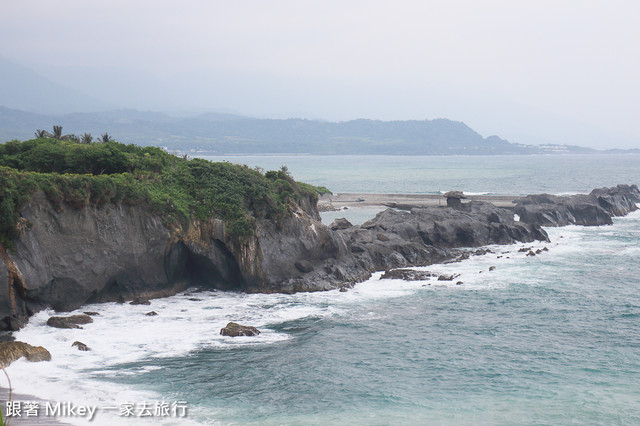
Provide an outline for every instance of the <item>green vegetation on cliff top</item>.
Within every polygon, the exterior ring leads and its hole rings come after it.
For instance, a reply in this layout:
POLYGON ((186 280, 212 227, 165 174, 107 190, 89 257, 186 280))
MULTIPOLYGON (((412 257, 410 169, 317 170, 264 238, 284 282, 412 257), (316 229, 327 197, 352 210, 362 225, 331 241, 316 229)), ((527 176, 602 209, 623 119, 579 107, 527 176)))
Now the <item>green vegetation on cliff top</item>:
POLYGON ((219 218, 227 222, 227 229, 235 236, 248 236, 255 228, 255 220, 263 218, 278 220, 286 216, 292 204, 304 197, 311 197, 328 190, 296 182, 283 170, 264 173, 244 166, 177 157, 155 147, 144 147, 113 142, 85 144, 51 139, 36 139, 23 142, 11 141, 0 145, 0 242, 10 247, 12 242, 27 224, 18 213, 35 191, 42 190, 50 202, 59 210, 69 208, 80 209, 90 205, 100 207, 108 203, 147 206, 151 212, 162 217, 166 224, 187 223, 193 219, 219 218))

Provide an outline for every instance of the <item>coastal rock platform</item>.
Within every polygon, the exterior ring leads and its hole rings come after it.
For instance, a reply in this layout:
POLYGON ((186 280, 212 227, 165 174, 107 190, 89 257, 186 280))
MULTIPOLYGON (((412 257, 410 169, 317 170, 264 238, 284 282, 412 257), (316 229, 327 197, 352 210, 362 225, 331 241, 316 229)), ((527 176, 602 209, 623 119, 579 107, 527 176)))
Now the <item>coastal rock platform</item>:
POLYGON ((588 195, 568 197, 541 195, 517 198, 493 196, 492 202, 480 201, 472 195, 448 208, 442 196, 422 198, 438 205, 410 205, 414 198, 394 196, 367 202, 402 202, 407 206, 386 209, 364 224, 351 226, 342 221, 331 227, 321 223, 315 198, 301 199, 287 216, 278 220, 258 219, 253 234, 240 239, 227 232, 225 222, 216 219, 169 227, 141 206, 110 205, 61 210, 50 204, 42 193, 35 194, 21 212, 21 217, 33 225, 13 241, 14 251, 0 247, 3 262, 0 266, 0 329, 15 330, 36 312, 48 308, 67 312, 88 303, 131 300, 168 296, 194 285, 215 289, 269 293, 287 293, 347 288, 370 277, 376 271, 421 266, 459 259, 464 248, 549 240, 541 225, 588 224, 611 224, 611 218, 637 209, 640 192, 635 184, 594 190, 588 195), (519 221, 514 212, 522 215, 519 221))

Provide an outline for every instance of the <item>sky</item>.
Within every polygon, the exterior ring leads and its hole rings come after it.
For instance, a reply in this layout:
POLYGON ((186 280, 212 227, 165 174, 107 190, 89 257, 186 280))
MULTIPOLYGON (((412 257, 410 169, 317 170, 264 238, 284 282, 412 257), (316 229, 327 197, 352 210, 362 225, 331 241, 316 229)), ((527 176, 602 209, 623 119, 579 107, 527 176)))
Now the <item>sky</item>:
POLYGON ((636 0, 551 0, 524 1, 502 0, 370 0, 274 1, 156 0, 24 0, 0 4, 0 57, 30 68, 54 82, 98 98, 113 106, 166 111, 222 111, 273 118, 299 117, 337 121, 361 118, 391 120, 448 118, 463 121, 484 136, 495 134, 518 143, 563 143, 601 148, 640 148, 640 87, 637 80, 640 75, 640 3, 636 0))

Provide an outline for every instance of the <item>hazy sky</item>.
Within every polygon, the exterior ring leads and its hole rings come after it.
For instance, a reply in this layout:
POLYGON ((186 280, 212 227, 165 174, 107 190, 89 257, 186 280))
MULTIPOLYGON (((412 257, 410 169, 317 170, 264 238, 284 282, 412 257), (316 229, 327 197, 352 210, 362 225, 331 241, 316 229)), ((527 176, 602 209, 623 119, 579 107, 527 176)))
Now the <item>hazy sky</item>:
POLYGON ((443 117, 464 121, 483 135, 497 134, 514 142, 537 143, 552 141, 590 146, 640 147, 640 24, 640 0, 548 0, 342 1, 147 0, 20 0, 0 3, 0 56, 29 67, 56 82, 120 106, 159 110, 229 110, 250 115, 277 117, 299 116, 336 120, 359 118, 394 119, 430 119, 443 117))

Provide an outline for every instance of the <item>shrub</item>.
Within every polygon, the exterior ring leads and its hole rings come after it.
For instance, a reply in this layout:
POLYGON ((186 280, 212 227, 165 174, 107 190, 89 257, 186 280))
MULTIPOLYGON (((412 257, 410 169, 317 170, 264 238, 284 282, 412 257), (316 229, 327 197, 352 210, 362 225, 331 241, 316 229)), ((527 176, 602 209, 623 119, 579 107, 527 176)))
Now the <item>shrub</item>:
POLYGON ((224 162, 214 163, 201 159, 180 158, 169 154, 158 148, 127 145, 112 141, 88 144, 48 139, 36 139, 24 142, 12 141, 0 145, 0 241, 9 246, 18 235, 17 224, 20 218, 18 213, 34 191, 41 190, 58 211, 67 207, 80 209, 90 205, 99 208, 109 204, 146 205, 152 213, 160 215, 166 223, 185 223, 194 219, 220 218, 226 221, 231 234, 241 237, 249 235, 255 230, 256 219, 265 218, 280 220, 288 215, 292 203, 300 200, 302 196, 315 197, 325 189, 295 182, 286 169, 265 172, 224 162))

